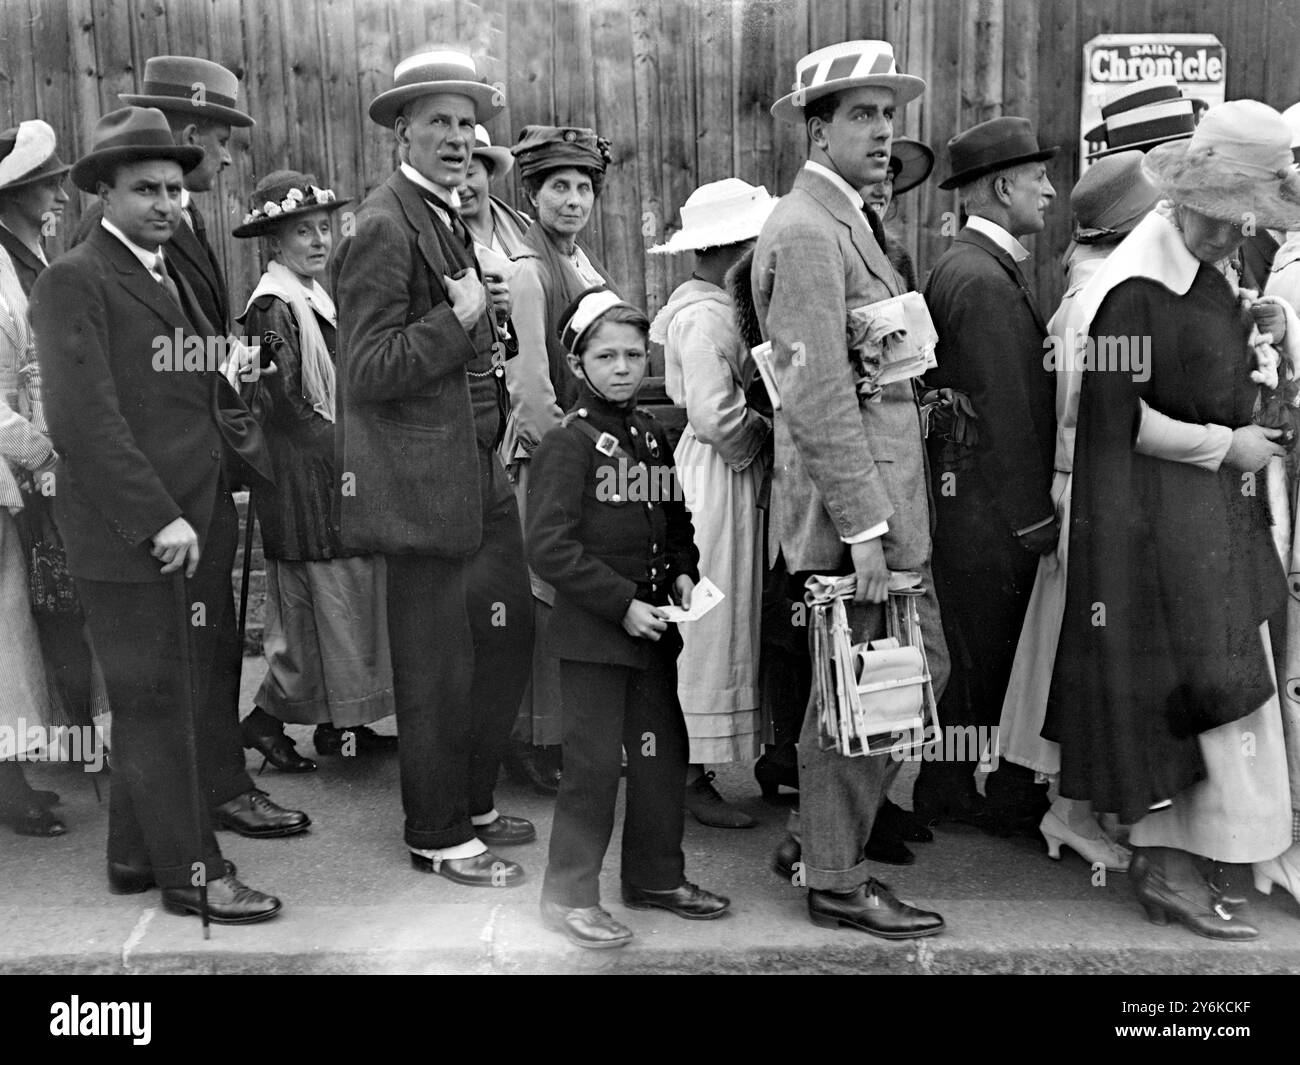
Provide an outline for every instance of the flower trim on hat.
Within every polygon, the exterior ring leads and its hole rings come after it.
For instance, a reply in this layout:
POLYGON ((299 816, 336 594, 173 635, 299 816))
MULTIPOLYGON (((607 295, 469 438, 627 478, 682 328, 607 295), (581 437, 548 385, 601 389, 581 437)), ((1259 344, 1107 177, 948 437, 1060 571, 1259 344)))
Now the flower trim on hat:
POLYGON ((301 188, 295 187, 290 189, 284 198, 278 203, 268 200, 262 206, 251 211, 244 216, 241 225, 247 225, 276 217, 286 212, 297 211, 334 202, 337 198, 333 190, 320 188, 314 185, 306 185, 301 188))

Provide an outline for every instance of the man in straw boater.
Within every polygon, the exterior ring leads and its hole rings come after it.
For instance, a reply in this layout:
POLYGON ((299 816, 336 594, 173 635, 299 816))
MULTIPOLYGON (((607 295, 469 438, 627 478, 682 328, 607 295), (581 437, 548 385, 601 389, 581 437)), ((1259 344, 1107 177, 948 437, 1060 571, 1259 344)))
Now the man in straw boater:
MULTIPOLYGON (((210 60, 185 56, 155 56, 146 61, 141 94, 119 94, 126 105, 154 108, 163 113, 176 145, 202 150, 201 161, 184 175, 178 223, 168 243, 169 262, 187 280, 210 336, 225 337, 231 327, 228 288, 221 264, 207 237, 207 226, 192 194, 211 191, 218 176, 232 162, 228 146, 234 127, 253 127, 254 119, 237 107, 238 79, 234 73, 210 60)), ((220 722, 221 740, 201 752, 204 785, 218 826, 251 838, 272 838, 300 834, 310 826, 310 818, 303 812, 281 808, 253 783, 245 767, 244 747, 257 745, 248 728, 241 731, 238 717, 242 647, 238 632, 234 630, 215 660, 214 692, 220 691, 228 713, 220 722)), ((103 208, 96 202, 84 215, 75 239, 78 244, 98 228, 103 208)), ((235 471, 226 471, 233 487, 239 487, 235 471)))
POLYGON ((372 100, 368 114, 397 135, 401 167, 361 204, 352 234, 339 245, 332 272, 339 315, 338 364, 341 534, 346 546, 387 556, 388 615, 397 711, 405 839, 414 867, 469 886, 512 887, 524 879, 522 866, 497 858, 489 848, 532 842, 536 834, 531 822, 498 813, 493 796, 501 755, 529 675, 533 634, 531 599, 517 503, 496 452, 507 407, 504 380, 504 335, 497 332, 496 313, 508 308, 508 293, 500 279, 483 281, 468 231, 459 217, 457 189, 466 179, 479 120, 504 106, 499 92, 481 80, 470 55, 444 49, 420 54, 397 64, 393 87, 372 100))
POLYGON ((74 183, 103 202, 103 218, 86 240, 43 271, 32 292, 31 312, 44 379, 46 412, 58 453, 56 516, 114 711, 114 765, 109 814, 108 877, 113 893, 133 893, 160 886, 165 909, 181 913, 207 913, 217 922, 248 923, 277 914, 281 901, 240 884, 216 843, 207 796, 201 794, 200 769, 224 755, 235 712, 220 680, 222 658, 235 637, 230 578, 238 529, 228 470, 247 480, 270 477, 259 428, 224 375, 205 367, 157 369, 160 340, 207 338, 211 332, 189 284, 164 250, 178 225, 183 174, 203 161, 201 148, 176 145, 164 115, 154 108, 125 107, 98 120, 90 151, 71 169, 74 183))
MULTIPOLYGON (((911 380, 877 386, 873 400, 860 393, 864 361, 847 343, 848 310, 900 295, 901 284, 882 247, 879 224, 856 190, 884 179, 889 169, 895 109, 923 92, 923 80, 898 73, 888 42, 849 41, 814 52, 797 63, 796 89, 772 106, 775 117, 804 124, 809 142, 809 159, 762 229, 752 266, 753 295, 763 334, 773 345, 774 375, 782 406, 775 416, 775 474, 772 493, 772 555, 779 549, 792 579, 791 598, 802 599, 804 581, 811 573, 856 575, 856 591, 848 611, 855 641, 884 635, 884 604, 891 569, 919 571, 926 588, 918 606, 935 692, 943 690, 948 658, 929 571, 930 519, 920 412, 911 380)), ((912 938, 941 932, 943 917, 903 903, 871 875, 864 853, 878 810, 900 763, 891 757, 852 758, 820 748, 817 708, 809 707, 800 740, 802 880, 809 887, 809 917, 819 925, 854 928, 885 938, 912 938)), ((777 865, 789 863, 797 848, 791 839, 778 853, 777 865)))

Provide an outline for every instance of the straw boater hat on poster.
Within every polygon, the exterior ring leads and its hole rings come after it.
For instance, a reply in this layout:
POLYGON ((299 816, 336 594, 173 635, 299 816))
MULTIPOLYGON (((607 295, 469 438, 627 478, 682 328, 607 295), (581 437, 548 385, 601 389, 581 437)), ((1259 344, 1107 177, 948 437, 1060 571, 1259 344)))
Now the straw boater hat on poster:
POLYGON ((681 208, 682 228, 667 241, 648 249, 649 254, 670 254, 731 245, 756 238, 777 200, 769 194, 764 186, 753 186, 739 179, 728 178, 700 186, 690 195, 681 208))
POLYGON ((71 167, 71 179, 79 189, 94 194, 99 180, 107 180, 108 173, 119 164, 156 159, 172 160, 179 164, 183 172, 189 172, 203 160, 204 150, 196 146, 180 146, 176 144, 165 115, 158 108, 127 106, 100 117, 93 132, 91 150, 71 167))
POLYGON ((332 190, 318 187, 315 176, 292 170, 279 170, 267 175, 259 181, 249 198, 249 209, 240 226, 231 231, 234 238, 247 238, 266 235, 276 230, 286 221, 301 215, 318 211, 333 212, 352 202, 348 199, 338 199, 332 190))
POLYGON ((888 42, 877 40, 856 40, 839 43, 813 52, 798 61, 793 91, 777 100, 771 107, 771 114, 784 121, 803 122, 805 104, 827 94, 867 86, 873 86, 890 89, 895 93, 895 106, 901 106, 924 92, 925 82, 921 78, 900 73, 897 68, 892 47, 888 42))
POLYGON ((1055 146, 1044 148, 1039 145, 1031 123, 1023 117, 1003 116, 979 124, 954 136, 947 144, 951 173, 938 187, 945 190, 956 189, 989 173, 1031 162, 1045 161, 1054 157, 1060 149, 1055 146))
POLYGON ((31 183, 67 173, 72 167, 62 162, 56 154, 56 136, 54 130, 44 121, 34 119, 21 122, 18 126, 0 132, 0 192, 21 187, 31 183))
POLYGON ((447 93, 466 96, 474 101, 478 121, 496 113, 504 107, 504 94, 479 76, 474 59, 469 54, 449 49, 419 53, 398 63, 394 71, 394 86, 373 99, 368 110, 371 120, 390 129, 404 106, 413 99, 434 94, 447 93))
POLYGON ((1089 130, 1084 138, 1090 143, 1104 143, 1108 147, 1087 156, 1091 160, 1119 151, 1134 149, 1146 150, 1158 144, 1191 136, 1195 128, 1195 99, 1184 96, 1174 77, 1166 75, 1112 87, 1101 106, 1102 123, 1089 130))
POLYGON ((889 169, 893 179, 893 195, 896 197, 925 182, 933 170, 935 159, 934 151, 925 143, 915 139, 906 137, 895 137, 892 142, 889 169))
POLYGON ((1293 167, 1292 130, 1281 114, 1262 102, 1247 99, 1224 102, 1208 109, 1191 139, 1168 142, 1152 149, 1143 159, 1143 170, 1162 197, 1212 218, 1280 230, 1300 229, 1300 175, 1293 167))
POLYGON ((475 126, 475 144, 472 150, 472 156, 486 159, 490 165, 493 176, 500 177, 508 174, 514 165, 514 156, 509 148, 502 146, 493 146, 487 131, 481 123, 475 126))
POLYGON ((237 108, 238 79, 234 73, 219 64, 201 58, 180 56, 155 56, 146 61, 142 93, 119 93, 119 98, 126 104, 141 107, 155 107, 170 112, 186 113, 217 120, 233 127, 251 127, 256 124, 253 118, 237 108))

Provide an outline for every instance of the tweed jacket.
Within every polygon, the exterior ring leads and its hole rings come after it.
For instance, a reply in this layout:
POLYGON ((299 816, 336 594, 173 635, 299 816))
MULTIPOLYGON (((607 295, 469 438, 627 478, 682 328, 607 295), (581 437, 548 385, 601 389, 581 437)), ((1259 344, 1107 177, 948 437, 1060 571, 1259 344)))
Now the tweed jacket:
POLYGON ((765 339, 772 341, 775 376, 782 404, 774 419, 775 454, 770 557, 782 550, 789 571, 832 570, 843 565, 846 538, 884 522, 889 524, 882 543, 887 565, 896 570, 919 568, 930 556, 930 509, 918 403, 910 380, 886 385, 875 400, 859 403, 849 351, 847 311, 900 294, 900 281, 861 212, 825 176, 804 168, 766 221, 756 246, 751 275, 755 306, 765 339))

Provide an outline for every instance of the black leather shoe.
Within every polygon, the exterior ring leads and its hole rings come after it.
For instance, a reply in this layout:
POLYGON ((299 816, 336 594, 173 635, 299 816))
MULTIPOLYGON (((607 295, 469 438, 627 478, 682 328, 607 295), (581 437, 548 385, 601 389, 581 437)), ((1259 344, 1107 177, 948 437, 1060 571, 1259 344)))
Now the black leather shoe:
POLYGON ((412 866, 419 871, 437 874, 456 883, 471 887, 508 888, 521 884, 525 878, 524 869, 517 863, 497 857, 490 850, 474 857, 459 859, 433 859, 414 852, 410 854, 412 866))
POLYGON ((213 821, 217 827, 229 829, 249 838, 272 838, 288 836, 304 832, 310 825, 312 820, 303 812, 284 809, 276 804, 261 790, 255 788, 213 809, 213 821))
POLYGON ((367 726, 359 726, 343 729, 328 725, 317 725, 313 735, 313 743, 318 754, 322 756, 338 756, 348 752, 353 756, 394 751, 398 746, 398 737, 394 735, 381 735, 367 726))
MULTIPOLYGON (((230 874, 207 884, 207 907, 209 918, 213 923, 240 924, 260 922, 275 916, 282 907, 280 899, 247 887, 230 874)), ((200 888, 195 887, 162 889, 163 908, 174 914, 201 914, 200 888)))
POLYGON ((864 848, 864 855, 867 859, 893 865, 909 865, 915 863, 915 856, 905 844, 902 838, 889 828, 883 825, 878 815, 867 843, 864 848))
POLYGON ((51 810, 32 793, 5 806, 0 812, 0 819, 11 826, 14 832, 21 835, 37 837, 58 837, 67 833, 67 826, 51 810))
POLYGON ((886 886, 871 878, 864 885, 847 894, 810 890, 808 897, 808 912, 813 923, 821 927, 836 928, 853 928, 885 939, 909 939, 937 934, 945 928, 943 919, 939 914, 918 909, 896 899, 886 886))
POLYGON ((499 815, 494 821, 488 824, 474 827, 475 835, 488 847, 508 846, 532 843, 536 838, 536 831, 534 825, 526 819, 503 815, 499 815))
POLYGON ((772 864, 773 871, 780 877, 789 883, 794 884, 796 871, 794 867, 801 859, 801 844, 788 834, 773 853, 772 864))
POLYGON ((266 761, 279 770, 290 773, 302 773, 315 771, 318 767, 316 762, 300 754, 291 740, 282 733, 274 736, 259 735, 245 735, 243 742, 246 748, 256 750, 263 755, 266 761))
MULTIPOLYGON (((121 895, 141 893, 155 887, 156 882, 151 868, 130 865, 125 863, 109 861, 107 867, 109 890, 113 895, 121 895)), ((238 871, 233 861, 225 860, 224 875, 234 877, 238 871)))
POLYGON ((778 798, 780 786, 784 786, 797 791, 799 788, 798 765, 777 763, 763 754, 755 763, 754 774, 760 788, 762 796, 767 802, 775 802, 778 798))
POLYGON ((543 898, 540 909, 543 923, 548 929, 560 932, 576 945, 588 949, 610 949, 625 946, 633 937, 633 932, 600 906, 577 908, 564 907, 543 898))
POLYGON ((707 827, 730 829, 742 829, 754 827, 757 823, 754 818, 726 801, 712 784, 716 774, 708 770, 693 782, 686 785, 684 803, 685 807, 699 823, 707 827))
POLYGON ((713 919, 722 916, 730 906, 730 899, 714 894, 689 882, 684 882, 676 888, 668 891, 654 891, 634 887, 626 883, 622 884, 622 895, 625 905, 635 909, 646 909, 657 908, 664 909, 686 919, 699 920, 713 919))
POLYGON ((905 842, 920 843, 932 842, 934 838, 933 834, 923 821, 914 814, 898 806, 886 798, 879 810, 875 824, 897 836, 905 842))
POLYGON ((540 747, 512 740, 503 755, 503 764, 509 778, 515 782, 530 787, 539 794, 552 797, 558 794, 561 775, 559 760, 559 747, 540 747))

